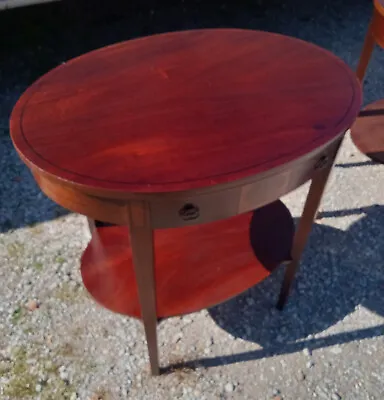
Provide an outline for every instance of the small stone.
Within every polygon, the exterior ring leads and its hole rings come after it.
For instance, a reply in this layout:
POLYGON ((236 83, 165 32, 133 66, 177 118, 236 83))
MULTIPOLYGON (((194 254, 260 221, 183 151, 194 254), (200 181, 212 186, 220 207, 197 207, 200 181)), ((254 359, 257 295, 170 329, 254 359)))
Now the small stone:
POLYGON ((309 370, 311 368, 316 364, 311 360, 306 363, 306 366, 309 370))
POLYGON ((276 338, 276 341, 279 343, 283 343, 284 341, 284 336, 280 335, 279 334, 276 338))
POLYGON ((76 394, 75 392, 71 394, 70 399, 71 400, 77 400, 78 399, 77 392, 76 394))
POLYGON ((330 352, 333 354, 337 355, 341 353, 342 351, 341 347, 337 347, 339 346, 335 347, 334 347, 330 349, 330 352))
POLYGON ((52 335, 49 335, 45 336, 45 341, 47 345, 52 345, 53 341, 52 340, 52 335))
POLYGON ((183 336, 182 332, 178 332, 175 336, 174 334, 173 341, 174 343, 178 343, 181 339, 183 336))
POLYGON ((303 354, 307 357, 310 357, 311 356, 311 352, 308 348, 304 348, 303 350, 303 354))
POLYGON ((298 282, 297 286, 299 290, 303 290, 306 289, 306 284, 300 281, 301 282, 298 282))
POLYGON ((334 400, 342 400, 342 397, 336 392, 332 394, 331 399, 334 400))
POLYGON ((61 366, 59 369, 59 374, 60 378, 64 381, 67 381, 69 376, 67 371, 66 370, 64 366, 61 366))
POLYGON ((274 390, 273 388, 272 395, 273 396, 275 397, 280 395, 280 390, 275 388, 274 390))
POLYGON ((298 379, 301 381, 303 381, 307 378, 306 377, 305 373, 301 370, 299 372, 298 379))
POLYGON ((318 396, 319 397, 325 400, 329 400, 329 394, 327 390, 323 387, 320 387, 320 386, 316 388, 316 392, 318 396))
POLYGON ((32 312, 33 311, 40 307, 39 306, 38 302, 35 300, 31 300, 27 302, 26 307, 28 310, 32 312))
POLYGON ((41 384, 37 384, 35 387, 35 391, 37 392, 41 392, 42 390, 42 385, 41 384))
POLYGON ((255 300, 253 298, 249 297, 246 299, 246 301, 249 306, 251 306, 255 304, 255 300))
POLYGON ((234 384, 229 382, 229 383, 226 384, 224 389, 225 389, 226 392, 229 393, 233 392, 235 388, 234 384))
POLYGON ((208 353, 209 355, 211 351, 210 348, 205 348, 204 350, 204 354, 208 355, 208 353))

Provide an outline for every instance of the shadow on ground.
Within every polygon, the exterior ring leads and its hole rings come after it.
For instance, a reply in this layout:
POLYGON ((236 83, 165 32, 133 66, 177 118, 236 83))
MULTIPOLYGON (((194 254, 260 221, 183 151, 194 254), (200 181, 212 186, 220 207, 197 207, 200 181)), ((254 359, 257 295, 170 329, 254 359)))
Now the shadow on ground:
POLYGON ((32 226, 39 223, 55 219, 68 213, 69 212, 53 202, 43 194, 35 182, 29 170, 22 162, 14 150, 11 141, 8 137, 0 137, 0 164, 1 168, 0 187, 0 233, 8 232, 20 228, 27 226, 32 226))
POLYGON ((357 306, 361 306, 378 315, 384 316, 384 299, 383 295, 384 283, 384 205, 346 211, 340 215, 356 214, 360 217, 346 232, 320 224, 315 224, 307 247, 289 300, 284 310, 280 312, 275 308, 283 274, 282 269, 242 295, 209 310, 211 317, 223 329, 235 337, 258 343, 262 346, 260 350, 225 356, 195 360, 183 364, 170 366, 171 370, 179 367, 214 366, 257 359, 296 352, 305 348, 316 349, 384 335, 384 325, 315 338, 310 336, 323 331, 342 320, 355 310, 357 306))

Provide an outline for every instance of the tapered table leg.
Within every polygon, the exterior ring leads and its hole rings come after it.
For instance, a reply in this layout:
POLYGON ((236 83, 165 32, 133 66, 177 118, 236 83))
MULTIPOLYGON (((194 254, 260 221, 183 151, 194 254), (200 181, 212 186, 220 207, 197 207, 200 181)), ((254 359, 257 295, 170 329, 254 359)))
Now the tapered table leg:
POLYGON ((129 206, 129 227, 133 261, 141 310, 141 316, 143 321, 148 349, 152 375, 159 375, 160 371, 158 357, 157 334, 156 294, 155 289, 154 262, 154 252, 153 231, 151 225, 149 208, 145 202, 136 201, 132 201, 129 206))
POLYGON ((95 224, 95 220, 91 219, 92 218, 87 218, 87 219, 89 230, 91 234, 92 235, 94 231, 96 226, 95 224))
POLYGON ((356 70, 356 74, 361 83, 363 79, 373 50, 375 45, 375 39, 372 32, 372 23, 371 23, 368 29, 365 39, 361 55, 359 61, 358 66, 356 70))
POLYGON ((300 259, 306 244, 321 201, 322 196, 336 157, 341 141, 337 145, 332 160, 323 168, 319 170, 312 180, 304 208, 294 239, 292 249, 292 261, 287 265, 285 274, 277 306, 277 308, 281 310, 284 306, 286 302, 296 273, 299 265, 300 259))
MULTIPOLYGON (((372 28, 372 22, 371 22, 368 29, 364 42, 362 51, 359 60, 358 65, 356 70, 356 74, 360 82, 363 82, 364 77, 373 51, 375 46, 375 39, 373 35, 372 28)), ((320 219, 317 211, 314 219, 320 219)))

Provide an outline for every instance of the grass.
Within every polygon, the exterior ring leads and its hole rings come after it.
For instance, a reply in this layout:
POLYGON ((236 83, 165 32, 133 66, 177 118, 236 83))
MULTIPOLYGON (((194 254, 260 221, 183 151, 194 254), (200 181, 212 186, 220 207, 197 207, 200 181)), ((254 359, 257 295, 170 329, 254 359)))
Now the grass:
POLYGON ((77 286, 73 286, 68 282, 63 282, 60 286, 53 294, 55 298, 64 302, 72 302, 78 300, 82 297, 84 293, 81 286, 75 285, 77 286))
POLYGON ((12 257, 19 257, 23 255, 24 253, 24 244, 17 241, 14 242, 7 245, 7 251, 9 256, 12 257))
POLYGON ((55 258, 55 262, 59 263, 57 264, 62 264, 66 262, 66 259, 60 255, 59 255, 55 258))
POLYGON ((42 224, 37 223, 29 227, 30 232, 35 235, 39 235, 39 234, 43 233, 44 230, 42 224))
POLYGON ((34 261, 33 266, 37 271, 41 271, 43 268, 43 263, 39 262, 35 262, 34 261))
POLYGON ((12 314, 12 318, 11 319, 13 324, 17 324, 25 314, 25 309, 22 307, 17 307, 12 314))
POLYGON ((19 399, 23 399, 26 397, 34 396, 35 392, 35 388, 38 382, 37 377, 28 371, 28 366, 26 362, 27 358, 27 354, 24 348, 18 348, 15 352, 13 358, 14 362, 12 367, 9 372, 12 376, 11 380, 7 384, 4 389, 4 395, 12 398, 19 399))
POLYGON ((0 376, 4 376, 10 372, 12 368, 12 367, 4 362, 1 362, 0 365, 0 376))
POLYGON ((49 381, 41 382, 36 374, 30 372, 30 365, 27 364, 28 355, 25 347, 19 347, 13 352, 11 365, 0 366, 0 372, 2 376, 10 376, 9 380, 4 386, 4 395, 13 400, 35 399, 37 397, 36 386, 37 384, 41 385, 41 392, 39 396, 40 400, 69 400, 72 394, 76 392, 75 387, 71 384, 61 379, 59 375, 59 367, 49 359, 45 358, 38 359, 36 363, 43 366, 43 372, 49 376, 49 381))

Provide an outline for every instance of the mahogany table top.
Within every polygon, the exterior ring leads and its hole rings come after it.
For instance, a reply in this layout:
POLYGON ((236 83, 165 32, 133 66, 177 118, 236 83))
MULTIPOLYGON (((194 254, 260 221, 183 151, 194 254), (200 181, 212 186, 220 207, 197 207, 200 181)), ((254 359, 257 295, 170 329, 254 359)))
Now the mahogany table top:
POLYGON ((347 65, 331 53, 315 45, 290 37, 260 31, 229 29, 208 29, 161 34, 115 44, 83 55, 57 67, 34 83, 23 95, 16 105, 11 118, 11 135, 18 152, 31 168, 57 177, 72 184, 108 191, 151 193, 182 191, 226 183, 260 173, 294 160, 329 142, 349 128, 356 116, 361 103, 361 91, 358 81, 347 65))

